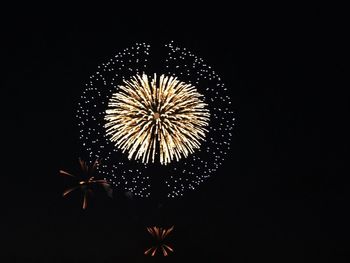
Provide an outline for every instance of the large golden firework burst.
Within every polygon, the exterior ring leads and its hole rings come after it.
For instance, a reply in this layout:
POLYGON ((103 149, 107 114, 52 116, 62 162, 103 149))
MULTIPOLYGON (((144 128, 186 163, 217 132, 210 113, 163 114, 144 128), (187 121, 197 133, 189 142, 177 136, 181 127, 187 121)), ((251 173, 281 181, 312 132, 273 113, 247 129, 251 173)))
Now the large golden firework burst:
POLYGON ((129 159, 139 159, 144 163, 155 162, 155 156, 159 154, 160 163, 165 165, 176 159, 177 161, 183 157, 186 157, 195 150, 199 148, 201 143, 205 138, 210 115, 207 105, 202 99, 203 95, 197 92, 196 88, 190 84, 179 81, 176 77, 162 75, 158 78, 156 74, 150 80, 146 74, 133 76, 129 81, 124 80, 124 84, 119 86, 119 91, 113 94, 109 102, 105 117, 106 122, 105 127, 110 140, 115 143, 116 147, 127 153, 129 159))

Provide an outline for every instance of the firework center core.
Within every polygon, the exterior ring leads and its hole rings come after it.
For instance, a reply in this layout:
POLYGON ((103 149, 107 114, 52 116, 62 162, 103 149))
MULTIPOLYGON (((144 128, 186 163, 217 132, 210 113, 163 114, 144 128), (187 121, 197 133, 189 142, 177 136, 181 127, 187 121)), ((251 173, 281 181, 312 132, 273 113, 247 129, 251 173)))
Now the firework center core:
POLYGON ((207 108, 208 105, 203 101, 203 97, 192 84, 185 83, 180 81, 175 77, 162 75, 158 77, 155 73, 152 79, 145 74, 133 76, 130 80, 124 80, 123 84, 119 85, 115 93, 113 93, 109 101, 105 116, 105 126, 107 135, 117 148, 123 152, 128 154, 129 159, 141 160, 143 163, 154 162, 157 158, 161 164, 167 164, 175 160, 177 161, 195 152, 195 149, 199 149, 202 141, 205 139, 209 122, 210 114, 207 108))
POLYGON ((156 120, 160 118, 160 114, 157 112, 155 112, 153 116, 155 120, 156 120))

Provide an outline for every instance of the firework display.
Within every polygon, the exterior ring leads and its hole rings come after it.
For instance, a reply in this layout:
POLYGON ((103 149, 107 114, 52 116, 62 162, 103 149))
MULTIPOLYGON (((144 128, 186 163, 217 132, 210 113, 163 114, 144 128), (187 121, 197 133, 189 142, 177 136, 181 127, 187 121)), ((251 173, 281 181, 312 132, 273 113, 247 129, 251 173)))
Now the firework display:
POLYGON ((82 208, 85 209, 87 208, 88 200, 88 196, 92 194, 93 190, 93 187, 97 185, 103 186, 107 193, 111 198, 112 194, 112 190, 109 184, 106 180, 100 179, 95 179, 94 175, 99 164, 98 160, 95 160, 91 167, 88 166, 85 161, 79 159, 79 162, 81 170, 81 176, 78 177, 70 173, 63 170, 59 170, 59 174, 63 176, 69 176, 79 180, 77 185, 73 187, 66 189, 63 193, 63 197, 64 197, 73 191, 79 189, 82 191, 83 195, 83 201, 82 208))
POLYGON ((155 227, 147 227, 147 230, 151 235, 154 239, 155 243, 152 247, 148 248, 144 253, 145 255, 149 255, 154 256, 158 253, 162 253, 163 256, 168 256, 170 252, 171 253, 174 252, 173 248, 169 245, 164 243, 165 240, 168 235, 173 231, 174 227, 173 225, 172 227, 167 229, 167 228, 158 227, 154 226, 155 227))
POLYGON ((159 150, 160 164, 166 164, 170 162, 174 159, 179 160, 182 156, 187 157, 189 153, 193 153, 195 148, 200 148, 200 141, 204 139, 206 130, 205 128, 208 124, 210 114, 206 108, 207 104, 203 103, 200 99, 201 96, 193 86, 179 81, 175 78, 162 75, 158 79, 155 73, 151 82, 145 73, 141 76, 133 77, 131 81, 125 81, 124 85, 119 86, 121 92, 113 94, 106 111, 106 121, 107 135, 111 135, 111 141, 116 142, 116 146, 124 151, 128 150, 128 157, 138 159, 142 158, 142 163, 148 163, 150 158, 154 161, 156 154, 159 150))
POLYGON ((183 195, 186 190, 193 190, 219 169, 229 151, 234 120, 228 91, 215 71, 200 58, 184 48, 178 47, 172 42, 160 47, 164 55, 156 58, 162 66, 155 71, 152 65, 152 47, 145 43, 138 43, 118 53, 101 65, 91 76, 80 99, 77 114, 79 125, 81 146, 87 160, 101 158, 105 161, 99 167, 98 173, 115 187, 131 194, 136 197, 149 197, 153 191, 151 183, 152 169, 156 165, 167 167, 166 174, 161 175, 167 190, 167 197, 175 197, 183 195))

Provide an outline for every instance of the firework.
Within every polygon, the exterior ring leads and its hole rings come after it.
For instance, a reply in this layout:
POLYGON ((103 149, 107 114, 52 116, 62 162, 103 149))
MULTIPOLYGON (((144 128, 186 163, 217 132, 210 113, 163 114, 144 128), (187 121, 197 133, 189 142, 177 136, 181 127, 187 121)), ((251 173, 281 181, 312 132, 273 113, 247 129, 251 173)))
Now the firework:
POLYGON ((148 255, 155 256, 158 251, 162 251, 163 256, 168 256, 170 252, 174 252, 173 248, 169 246, 170 245, 164 243, 165 238, 173 231, 174 227, 174 226, 168 229, 154 226, 155 227, 147 227, 147 231, 149 232, 156 242, 156 244, 149 248, 143 254, 148 255))
POLYGON ((156 59, 164 63, 157 70, 156 75, 149 70, 152 53, 151 46, 145 43, 139 43, 118 53, 106 62, 101 64, 88 80, 80 101, 77 115, 79 123, 82 151, 86 153, 85 158, 92 160, 101 157, 104 161, 97 172, 114 186, 137 197, 147 197, 151 195, 150 175, 154 173, 151 167, 160 164, 166 165, 167 173, 162 177, 168 189, 168 197, 182 196, 188 190, 194 190, 209 177, 216 173, 224 161, 230 149, 234 119, 228 90, 217 73, 201 58, 184 48, 178 47, 172 42, 163 46, 161 53, 166 55, 156 59), (158 93, 164 93, 180 102, 172 107, 189 111, 180 117, 179 112, 165 115, 157 107, 164 107, 164 98, 161 103, 158 93), (184 127, 186 116, 190 117, 184 127), (185 105, 193 99, 195 103, 185 105), (194 126, 186 130, 187 124, 194 126))
MULTIPOLYGON (((87 205, 87 201, 88 195, 91 195, 93 191, 92 189, 95 185, 99 185, 103 186, 107 193, 111 198, 112 194, 112 190, 110 187, 109 183, 105 180, 97 180, 93 177, 99 164, 98 160, 94 160, 96 161, 89 167, 86 163, 86 162, 80 159, 79 158, 80 169, 81 167, 82 176, 81 180, 78 181, 78 185, 71 188, 66 189, 63 193, 63 197, 64 197, 73 191, 79 189, 83 192, 83 200, 82 209, 86 209, 87 205)), ((62 170, 61 171, 60 169, 59 174, 63 176, 69 176, 78 179, 75 175, 72 174, 62 170)))
POLYGON ((162 75, 158 79, 155 73, 153 79, 149 80, 147 75, 143 74, 142 76, 136 75, 129 81, 124 81, 124 85, 119 86, 120 92, 113 94, 106 111, 106 122, 107 134, 117 147, 121 149, 123 152, 128 151, 128 158, 142 159, 142 163, 148 163, 151 157, 153 163, 159 148, 160 163, 165 164, 169 163, 176 158, 177 162, 182 156, 186 157, 200 147, 201 140, 204 140, 209 120, 209 112, 206 108, 208 105, 201 100, 202 95, 197 92, 196 88, 189 84, 181 82, 175 78, 162 75))

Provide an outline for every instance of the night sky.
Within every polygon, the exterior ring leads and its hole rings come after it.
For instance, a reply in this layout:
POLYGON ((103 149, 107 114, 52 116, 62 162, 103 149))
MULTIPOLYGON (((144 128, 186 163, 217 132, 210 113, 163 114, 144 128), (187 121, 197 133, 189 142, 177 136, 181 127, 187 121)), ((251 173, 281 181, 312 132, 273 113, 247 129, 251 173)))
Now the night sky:
POLYGON ((0 256, 1 262, 299 262, 347 262, 350 244, 349 233, 349 173, 345 172, 349 144, 347 124, 348 98, 343 91, 346 87, 342 79, 345 72, 345 63, 341 62, 344 37, 339 26, 344 22, 342 16, 323 8, 236 8, 222 12, 214 8, 206 13, 186 11, 175 15, 135 12, 132 19, 123 10, 102 19, 79 10, 54 15, 48 12, 39 16, 15 14, 2 23, 2 73, 1 84, 3 147, 3 157, 1 180, 1 211, 0 256), (78 99, 90 74, 101 64, 117 52, 137 42, 144 42, 157 45, 167 43, 171 40, 205 59, 222 78, 230 92, 236 119, 231 150, 227 159, 215 174, 195 191, 177 199, 142 199, 130 200, 117 191, 111 200, 102 192, 98 192, 85 212, 81 208, 81 196, 78 192, 62 199, 62 193, 68 182, 57 174, 60 169, 72 171, 78 168, 79 146, 77 121, 75 117, 78 99), (149 245, 150 238, 145 228, 152 225, 176 226, 168 241, 176 250, 169 258, 149 258, 142 254, 149 245))

